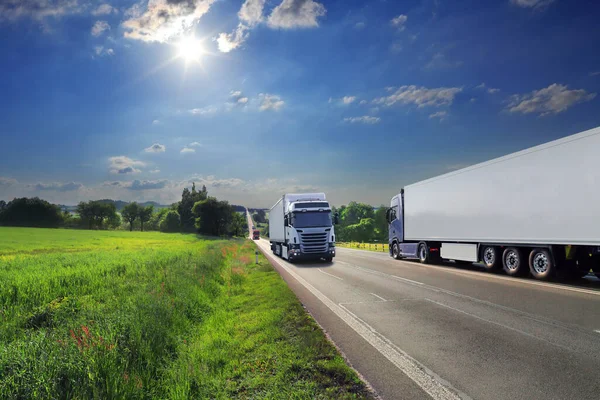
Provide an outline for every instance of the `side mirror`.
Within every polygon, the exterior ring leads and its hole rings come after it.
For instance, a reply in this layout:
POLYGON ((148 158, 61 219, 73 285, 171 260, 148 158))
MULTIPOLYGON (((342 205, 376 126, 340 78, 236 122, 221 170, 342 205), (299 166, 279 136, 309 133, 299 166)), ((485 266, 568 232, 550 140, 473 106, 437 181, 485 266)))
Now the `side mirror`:
POLYGON ((391 223, 391 213, 392 209, 390 208, 389 207, 386 211, 386 221, 389 223, 391 223))

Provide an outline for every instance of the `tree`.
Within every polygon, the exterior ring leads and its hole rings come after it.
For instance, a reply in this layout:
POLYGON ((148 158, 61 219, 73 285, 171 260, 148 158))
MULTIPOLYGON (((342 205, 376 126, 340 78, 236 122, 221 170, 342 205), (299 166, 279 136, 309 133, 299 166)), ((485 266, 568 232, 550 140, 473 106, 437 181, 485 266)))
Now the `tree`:
POLYGON ((62 224, 63 220, 60 208, 44 200, 36 198, 17 198, 6 204, 0 214, 0 225, 11 226, 36 227, 41 227, 54 228, 58 227, 62 224))
POLYGON ((219 201, 214 197, 208 197, 207 199, 195 203, 192 209, 195 218, 195 225, 199 232, 207 235, 220 236, 226 233, 233 217, 233 210, 227 201, 219 201))
POLYGON ((372 206, 364 203, 359 203, 352 201, 347 206, 342 209, 343 205, 340 209, 340 214, 342 225, 347 226, 359 223, 362 219, 374 217, 374 211, 372 206))
POLYGON ((259 223, 265 223, 266 221, 265 210, 256 210, 254 214, 253 213, 253 218, 254 222, 259 223))
MULTIPOLYGON (((156 230, 154 231, 160 230, 160 224, 163 219, 170 210, 169 208, 163 208, 158 210, 158 211, 154 213, 146 225, 146 230, 156 230)), ((172 210, 176 212, 176 207, 175 210, 172 210)))
POLYGON ((229 229, 230 234, 233 236, 247 236, 248 230, 247 221, 244 215, 238 212, 233 212, 233 213, 229 229))
POLYGON ((149 221, 151 219, 154 209, 153 205, 149 205, 145 207, 139 207, 138 212, 138 217, 140 221, 141 227, 141 231, 143 231, 144 225, 144 223, 149 221))
POLYGON ((101 229, 105 221, 112 221, 113 226, 116 222, 118 217, 114 203, 108 203, 100 201, 91 201, 87 202, 80 202, 77 207, 77 212, 82 222, 87 224, 88 228, 91 229, 95 228, 101 229))
POLYGON ((121 212, 122 217, 127 221, 129 222, 130 226, 130 231, 134 230, 133 229, 133 225, 134 221, 138 218, 140 207, 137 203, 138 202, 132 202, 124 207, 121 212))
POLYGON ((381 205, 375 212, 374 219, 375 238, 377 241, 388 242, 388 223, 386 218, 387 206, 381 205))
POLYGON ((374 220, 371 218, 365 218, 361 219, 359 223, 350 225, 344 228, 344 232, 345 240, 359 242, 371 242, 374 234, 374 220))
POLYGON ((165 232, 175 232, 179 231, 180 227, 180 218, 179 214, 175 211, 171 210, 167 210, 167 212, 164 217, 160 222, 160 231, 165 232))
POLYGON ((196 191, 195 182, 193 184, 191 192, 188 188, 184 188, 182 194, 182 199, 179 203, 177 209, 180 216, 181 224, 181 229, 186 232, 193 232, 195 229, 195 216, 192 209, 197 202, 206 200, 208 196, 206 187, 204 185, 200 191, 196 191))

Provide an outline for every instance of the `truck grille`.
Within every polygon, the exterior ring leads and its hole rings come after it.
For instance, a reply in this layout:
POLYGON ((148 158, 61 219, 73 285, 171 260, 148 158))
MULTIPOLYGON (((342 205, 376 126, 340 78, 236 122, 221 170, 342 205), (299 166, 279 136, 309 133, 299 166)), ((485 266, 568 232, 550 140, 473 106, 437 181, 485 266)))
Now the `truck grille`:
POLYGON ((328 232, 324 232, 320 233, 301 233, 301 251, 308 254, 313 253, 325 253, 327 250, 328 244, 327 240, 328 236, 328 232))

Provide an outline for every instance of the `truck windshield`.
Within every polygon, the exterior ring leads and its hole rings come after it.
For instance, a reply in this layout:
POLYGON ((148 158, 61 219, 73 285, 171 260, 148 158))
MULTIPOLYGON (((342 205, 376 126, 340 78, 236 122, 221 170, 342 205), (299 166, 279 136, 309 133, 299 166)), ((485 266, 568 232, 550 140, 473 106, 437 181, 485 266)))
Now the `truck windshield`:
POLYGON ((325 227, 329 227, 332 226, 332 222, 330 210, 325 212, 298 212, 294 213, 294 217, 293 226, 296 228, 325 227))

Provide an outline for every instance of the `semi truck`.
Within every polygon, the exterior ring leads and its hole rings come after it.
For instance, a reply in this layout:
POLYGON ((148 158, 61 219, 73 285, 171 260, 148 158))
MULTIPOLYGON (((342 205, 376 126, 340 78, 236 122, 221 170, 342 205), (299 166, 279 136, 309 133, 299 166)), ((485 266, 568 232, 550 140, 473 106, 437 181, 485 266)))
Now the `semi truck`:
POLYGON ((391 201, 387 212, 390 256, 396 259, 413 258, 425 263, 452 259, 459 264, 481 262, 488 271, 502 270, 512 276, 531 274, 535 279, 548 280, 558 275, 570 277, 583 276, 592 270, 600 277, 600 127, 598 127, 498 158, 405 186, 391 201))
POLYGON ((260 238, 260 232, 257 228, 256 230, 253 226, 252 233, 252 239, 255 240, 259 240, 260 238))
POLYGON ((272 250, 274 254, 291 262, 301 259, 323 259, 330 263, 335 255, 335 237, 334 226, 338 221, 338 215, 332 216, 332 211, 324 193, 302 193, 298 194, 284 194, 269 211, 269 238, 272 250))

